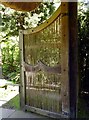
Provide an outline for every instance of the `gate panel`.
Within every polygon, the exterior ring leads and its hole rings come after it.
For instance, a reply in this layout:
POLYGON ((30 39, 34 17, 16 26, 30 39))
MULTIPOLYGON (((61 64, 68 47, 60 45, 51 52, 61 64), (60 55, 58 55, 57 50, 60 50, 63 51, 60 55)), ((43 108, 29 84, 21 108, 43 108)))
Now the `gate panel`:
MULTIPOLYGON (((61 86, 61 81, 60 76, 61 78, 60 71, 57 73, 50 71, 41 70, 37 72, 30 72, 26 74, 28 74, 26 77, 26 105, 31 106, 42 109, 47 110, 53 112, 59 113, 61 110, 61 98, 60 94, 61 86)), ((60 57, 61 59, 60 49, 61 43, 60 34, 59 24, 60 20, 58 16, 57 20, 45 29, 37 33, 32 34, 24 35, 24 48, 25 54, 24 52, 25 63, 27 63, 33 65, 33 66, 37 64, 38 61, 38 64, 40 59, 44 64, 51 67, 54 66, 59 66, 60 68, 60 57)))
POLYGON ((28 108, 32 111, 37 112, 37 110, 43 111, 42 114, 46 113, 48 113, 44 115, 50 116, 50 114, 54 115, 51 117, 64 116, 69 117, 69 94, 68 67, 68 52, 65 50, 68 50, 68 43, 67 45, 68 36, 65 35, 66 32, 68 28, 65 26, 66 27, 66 31, 64 30, 64 35, 63 37, 61 31, 63 32, 61 24, 63 21, 62 17, 64 18, 66 15, 66 21, 68 17, 66 13, 61 13, 61 8, 59 8, 56 12, 51 18, 41 25, 33 29, 27 30, 23 30, 20 34, 20 38, 21 56, 22 63, 21 70, 21 96, 22 103, 23 108, 28 109, 28 108), (63 41, 62 43, 62 39, 64 39, 63 41))

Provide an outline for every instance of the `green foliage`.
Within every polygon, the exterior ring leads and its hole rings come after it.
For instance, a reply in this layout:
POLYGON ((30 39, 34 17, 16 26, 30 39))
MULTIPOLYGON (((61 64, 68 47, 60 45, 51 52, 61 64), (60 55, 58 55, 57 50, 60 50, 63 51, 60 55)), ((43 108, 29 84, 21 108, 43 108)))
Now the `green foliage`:
POLYGON ((39 20, 38 25, 40 24, 45 20, 51 15, 53 14, 51 13, 53 13, 55 9, 54 4, 53 2, 49 3, 51 2, 44 2, 46 3, 41 3, 38 9, 37 9, 32 12, 31 11, 31 16, 35 13, 39 15, 41 14, 39 13, 44 13, 42 14, 44 15, 40 16, 39 17, 40 22, 39 20))
POLYGON ((81 9, 79 9, 78 16, 78 35, 79 49, 79 70, 80 84, 80 92, 85 91, 89 92, 89 9, 85 10, 86 9, 82 9, 83 3, 81 6, 81 9))
POLYGON ((1 37, 0 41, 2 49, 2 54, 3 70, 3 75, 6 79, 7 78, 15 83, 19 83, 20 73, 20 63, 19 46, 19 38, 18 40, 19 33, 19 29, 24 29, 34 27, 38 25, 39 24, 40 24, 45 20, 52 14, 55 9, 54 4, 52 3, 42 3, 39 7, 37 11, 37 9, 31 12, 23 12, 17 11, 7 8, 6 8, 2 5, 0 5, 1 14, 0 15, 0 19, 2 19, 2 23, 0 24, 1 29, 0 30, 1 34, 0 38, 1 37))
POLYGON ((13 109, 20 110, 20 99, 19 95, 16 95, 15 97, 3 105, 1 106, 4 108, 9 109, 13 109))
POLYGON ((13 80, 13 83, 18 84, 19 84, 20 80, 19 82, 20 75, 19 71, 17 72, 12 72, 8 74, 8 78, 9 77, 12 82, 13 80))
POLYGON ((8 41, 2 44, 2 55, 3 69, 3 75, 10 80, 12 80, 12 81, 17 83, 19 80, 19 78, 20 74, 19 76, 20 66, 20 61, 19 50, 18 41, 17 43, 14 39, 14 41, 12 40, 8 40, 8 41))

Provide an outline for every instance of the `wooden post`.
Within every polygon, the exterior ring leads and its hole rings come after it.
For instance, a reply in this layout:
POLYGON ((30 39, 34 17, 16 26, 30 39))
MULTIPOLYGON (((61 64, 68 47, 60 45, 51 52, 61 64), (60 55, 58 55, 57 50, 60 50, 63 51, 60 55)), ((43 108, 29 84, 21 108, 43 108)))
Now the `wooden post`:
POLYGON ((61 92, 62 96, 62 113, 67 115, 71 118, 76 118, 76 114, 77 108, 76 106, 77 102, 76 104, 77 98, 77 88, 78 72, 78 66, 77 53, 78 55, 77 48, 78 48, 77 45, 77 2, 62 2, 61 9, 62 14, 61 18, 62 30, 62 53, 61 57, 62 59, 61 58, 62 64, 62 88, 61 92))
POLYGON ((70 103, 70 116, 71 118, 75 118, 77 116, 76 111, 77 113, 77 100, 78 96, 77 95, 78 91, 77 87, 78 79, 78 47, 77 32, 77 2, 69 2, 69 8, 68 6, 69 12, 69 87, 70 103))
POLYGON ((61 29, 62 33, 61 36, 62 34, 61 38, 62 37, 61 41, 62 39, 61 44, 62 44, 61 49, 61 67, 62 79, 61 77, 62 81, 61 89, 62 103, 62 114, 65 115, 69 116, 70 111, 69 108, 69 78, 68 73, 69 69, 68 64, 69 60, 68 62, 68 58, 69 48, 68 50, 69 46, 68 45, 69 35, 68 26, 69 28, 68 21, 68 3, 66 2, 62 2, 61 5, 61 29))
POLYGON ((24 110, 26 99, 25 95, 26 97, 25 87, 25 81, 24 77, 25 79, 24 72, 24 68, 23 64, 24 60, 24 56, 23 43, 23 30, 21 30, 19 31, 19 35, 20 49, 20 59, 21 57, 20 64, 20 70, 21 68, 20 72, 21 70, 20 77, 20 83, 21 81, 20 86, 20 103, 21 109, 23 109, 24 110))

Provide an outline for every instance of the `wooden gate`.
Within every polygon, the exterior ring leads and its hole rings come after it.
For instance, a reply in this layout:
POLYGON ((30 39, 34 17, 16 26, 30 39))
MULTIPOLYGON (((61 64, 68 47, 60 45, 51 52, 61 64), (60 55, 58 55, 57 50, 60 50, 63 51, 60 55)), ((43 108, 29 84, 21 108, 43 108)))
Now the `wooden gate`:
POLYGON ((39 26, 35 28, 26 30, 21 30, 20 33, 20 43, 21 63, 21 90, 20 88, 21 96, 21 107, 25 110, 29 110, 33 112, 56 118, 63 117, 69 117, 70 112, 69 85, 69 80, 68 73, 69 69, 68 64, 68 7, 64 2, 52 16, 51 18, 39 26), (60 11, 64 8, 65 6, 64 11, 60 11))

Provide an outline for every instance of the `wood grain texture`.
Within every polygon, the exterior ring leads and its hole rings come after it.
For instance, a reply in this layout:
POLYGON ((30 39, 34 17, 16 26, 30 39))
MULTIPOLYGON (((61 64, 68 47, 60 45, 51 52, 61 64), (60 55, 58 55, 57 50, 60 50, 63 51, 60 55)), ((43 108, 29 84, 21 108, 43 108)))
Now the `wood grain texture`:
POLYGON ((37 6, 41 3, 39 2, 8 2, 6 1, 5 3, 5 0, 0 0, 1 3, 7 7, 9 7, 16 10, 21 11, 28 11, 28 12, 33 10, 37 7, 39 7, 37 6))

